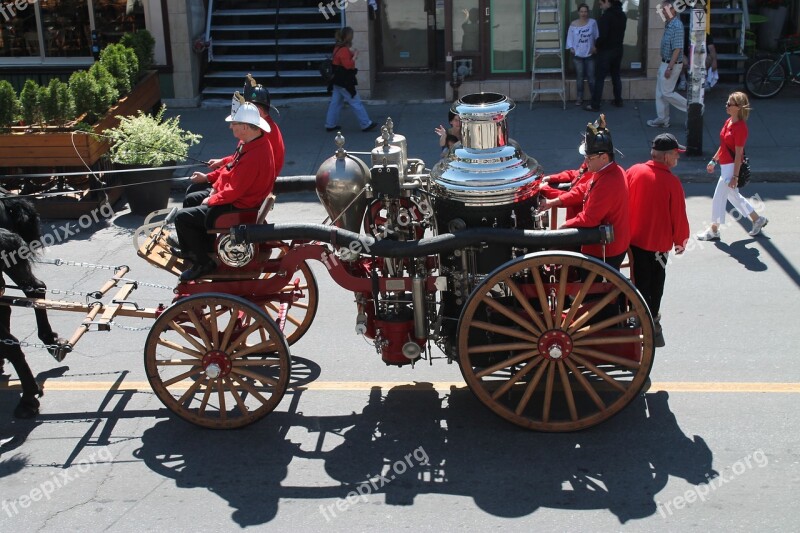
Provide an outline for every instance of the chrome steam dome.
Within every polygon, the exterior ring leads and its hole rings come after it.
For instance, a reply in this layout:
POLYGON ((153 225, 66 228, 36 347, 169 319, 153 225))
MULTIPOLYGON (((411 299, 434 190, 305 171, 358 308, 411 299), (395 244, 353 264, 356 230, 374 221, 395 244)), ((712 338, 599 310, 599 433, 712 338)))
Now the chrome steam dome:
POLYGON ((535 159, 526 155, 508 136, 507 115, 515 106, 514 102, 506 96, 495 93, 477 93, 464 96, 451 106, 451 111, 459 115, 462 125, 462 147, 456 149, 452 155, 436 164, 431 172, 432 185, 435 193, 442 197, 468 205, 487 206, 504 205, 514 203, 520 189, 528 187, 542 175, 541 167, 535 159))

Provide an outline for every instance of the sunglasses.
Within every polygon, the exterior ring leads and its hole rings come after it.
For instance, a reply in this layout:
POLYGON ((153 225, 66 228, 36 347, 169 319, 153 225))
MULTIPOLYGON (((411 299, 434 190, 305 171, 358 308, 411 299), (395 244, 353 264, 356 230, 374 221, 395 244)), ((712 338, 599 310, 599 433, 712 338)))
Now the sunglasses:
POLYGON ((738 104, 733 103, 729 102, 728 101, 725 105, 726 109, 728 107, 738 107, 738 104))
POLYGON ((588 155, 584 156, 584 159, 587 161, 591 161, 600 157, 603 154, 596 154, 592 155, 588 155))

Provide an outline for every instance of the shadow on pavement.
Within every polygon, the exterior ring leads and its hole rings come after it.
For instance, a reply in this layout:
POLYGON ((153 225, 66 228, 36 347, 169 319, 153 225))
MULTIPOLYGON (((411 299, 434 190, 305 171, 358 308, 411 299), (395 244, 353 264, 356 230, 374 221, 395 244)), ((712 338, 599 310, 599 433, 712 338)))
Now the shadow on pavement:
POLYGON ((234 510, 231 518, 242 527, 267 523, 276 517, 281 499, 328 499, 320 508, 319 523, 325 524, 359 503, 384 499, 387 505, 412 506, 417 496, 434 493, 469 497, 486 513, 501 517, 521 517, 545 508, 584 510, 607 509, 622 523, 655 514, 659 508, 654 496, 666 486, 669 476, 679 477, 696 486, 718 475, 712 468, 712 452, 700 436, 684 436, 670 410, 667 392, 646 393, 611 421, 588 431, 566 434, 531 433, 506 423, 481 406, 468 389, 451 389, 449 405, 429 383, 418 383, 413 388, 372 389, 363 412, 339 416, 307 416, 296 410, 301 391, 294 390, 289 413, 273 413, 266 420, 239 431, 207 431, 173 419, 157 423, 142 434, 142 446, 133 453, 153 471, 174 481, 179 488, 205 488, 225 499, 234 510), (282 483, 294 458, 321 459, 331 480, 322 485, 316 480, 290 487, 282 483), (310 448, 287 437, 290 428, 303 428, 318 435, 310 448))

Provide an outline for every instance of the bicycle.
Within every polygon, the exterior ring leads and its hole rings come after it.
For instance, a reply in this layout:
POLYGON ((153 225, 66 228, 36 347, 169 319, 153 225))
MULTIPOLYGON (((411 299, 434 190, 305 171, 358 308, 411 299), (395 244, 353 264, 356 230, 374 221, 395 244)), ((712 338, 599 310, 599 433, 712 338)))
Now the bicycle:
POLYGON ((778 57, 759 58, 753 61, 746 70, 745 79, 745 87, 750 94, 757 98, 770 98, 778 94, 790 79, 794 83, 800 84, 800 69, 795 73, 792 65, 791 56, 796 55, 800 56, 800 48, 789 49, 789 41, 783 41, 784 52, 778 57))

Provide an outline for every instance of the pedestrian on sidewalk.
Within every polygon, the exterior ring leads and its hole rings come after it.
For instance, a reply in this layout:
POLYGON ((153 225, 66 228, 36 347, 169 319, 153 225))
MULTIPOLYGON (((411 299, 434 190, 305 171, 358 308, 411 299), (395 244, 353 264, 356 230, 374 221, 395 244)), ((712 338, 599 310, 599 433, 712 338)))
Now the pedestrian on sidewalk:
POLYGON ((614 104, 618 108, 623 106, 620 70, 623 54, 623 45, 627 21, 627 17, 622 9, 622 3, 618 0, 599 0, 599 6, 603 11, 598 20, 598 27, 599 35, 595 44, 596 48, 596 68, 595 85, 593 90, 591 103, 584 108, 588 111, 599 111, 601 104, 605 77, 610 74, 613 88, 614 104))
POLYGON ((646 122, 649 127, 669 128, 670 124, 670 105, 675 106, 679 111, 687 112, 687 100, 675 91, 684 64, 683 57, 684 27, 673 4, 677 0, 662 0, 660 13, 665 17, 665 29, 660 46, 661 62, 656 81, 655 97, 657 118, 646 122))
POLYGON ((596 52, 595 43, 599 36, 599 32, 596 21, 589 17, 589 6, 582 2, 578 7, 579 18, 572 22, 568 31, 566 47, 571 52, 576 75, 576 106, 581 106, 583 102, 584 90, 584 78, 589 83, 590 99, 594 90, 595 76, 595 60, 594 56, 596 52))
POLYGON ((679 179, 672 171, 685 149, 672 134, 664 133, 655 137, 651 144, 651 161, 635 165, 626 171, 630 212, 631 234, 630 248, 632 259, 631 267, 632 279, 648 306, 655 321, 655 347, 666 346, 660 320, 660 307, 665 284, 667 260, 671 250, 681 254, 689 237, 689 224, 686 211, 684 190, 679 179))
POLYGON ((720 239, 719 227, 725 222, 727 202, 731 203, 743 216, 748 216, 754 224, 748 235, 757 236, 768 222, 766 217, 758 215, 752 205, 740 193, 738 187, 738 177, 744 155, 744 150, 748 135, 747 120, 751 110, 747 95, 742 92, 734 92, 727 98, 726 111, 729 117, 725 122, 720 133, 720 146, 707 165, 707 172, 713 174, 716 166, 720 165, 720 177, 717 183, 712 201, 712 222, 709 228, 697 235, 698 240, 709 241, 720 239))
POLYGON ((378 125, 371 121, 364 107, 356 88, 357 82, 356 76, 358 71, 354 65, 359 53, 352 45, 354 33, 352 28, 348 26, 336 31, 336 42, 332 56, 333 74, 332 97, 327 113, 325 126, 327 131, 335 131, 341 128, 339 121, 340 114, 344 103, 348 103, 358 120, 362 131, 372 131, 378 125))

